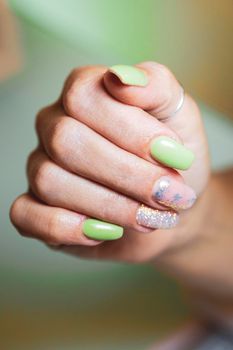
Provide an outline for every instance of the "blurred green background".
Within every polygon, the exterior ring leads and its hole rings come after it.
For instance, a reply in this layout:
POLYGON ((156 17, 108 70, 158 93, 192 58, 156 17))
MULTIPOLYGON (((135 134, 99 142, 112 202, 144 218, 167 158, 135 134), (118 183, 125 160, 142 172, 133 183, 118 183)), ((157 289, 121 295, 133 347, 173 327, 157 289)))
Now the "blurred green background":
MULTIPOLYGON (((149 267, 88 261, 84 261, 50 251, 41 243, 20 237, 11 225, 8 218, 9 207, 15 197, 27 188, 24 168, 27 155, 36 144, 36 138, 33 130, 35 113, 43 106, 53 101, 59 94, 64 80, 71 69, 76 66, 97 63, 110 65, 118 63, 133 63, 143 60, 156 60, 170 65, 181 80, 192 86, 192 80, 186 72, 199 66, 194 57, 200 56, 203 51, 202 45, 190 48, 190 39, 186 33, 190 27, 188 19, 183 20, 181 9, 181 1, 124 0, 113 1, 101 0, 95 1, 13 0, 8 2, 18 18, 24 55, 24 66, 18 74, 0 85, 0 145, 1 167, 0 225, 1 230, 0 261, 0 327, 1 343, 4 349, 64 349, 109 349, 144 349, 155 340, 160 338, 192 316, 189 308, 184 302, 179 289, 172 281, 159 274, 149 267), (185 46, 189 46, 189 51, 185 51, 185 46)), ((211 150, 213 167, 219 168, 233 163, 233 152, 232 123, 223 115, 200 101, 206 125, 211 150)), ((198 90, 194 93, 198 96, 198 90)))

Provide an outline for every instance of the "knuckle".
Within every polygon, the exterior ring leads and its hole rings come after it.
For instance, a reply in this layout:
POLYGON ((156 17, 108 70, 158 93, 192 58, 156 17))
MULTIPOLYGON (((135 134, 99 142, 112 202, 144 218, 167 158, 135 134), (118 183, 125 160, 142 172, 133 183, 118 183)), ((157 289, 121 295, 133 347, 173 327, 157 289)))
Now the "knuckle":
POLYGON ((63 100, 64 107, 68 114, 72 116, 79 114, 83 114, 86 113, 87 107, 87 90, 85 85, 81 86, 80 81, 75 83, 74 83, 65 94, 63 100))
POLYGON ((27 161, 27 169, 28 171, 32 169, 35 161, 36 161, 37 158, 39 154, 39 150, 38 149, 34 149, 29 155, 27 161))
POLYGON ((10 219, 12 223, 15 227, 18 227, 19 223, 19 219, 22 211, 22 195, 15 200, 11 206, 10 211, 10 219))
POLYGON ((34 168, 31 173, 30 182, 31 185, 33 190, 40 198, 44 198, 47 194, 51 188, 51 184, 53 183, 53 179, 54 169, 52 164, 48 161, 44 161, 42 162, 36 166, 34 168))
POLYGON ((64 108, 69 115, 73 116, 79 114, 85 114, 89 105, 88 100, 88 87, 91 81, 89 74, 90 68, 82 67, 84 68, 79 68, 74 70, 71 74, 66 84, 63 96, 63 104, 64 108))
POLYGON ((72 130, 71 126, 72 122, 67 117, 63 117, 56 120, 56 121, 51 127, 48 137, 48 150, 52 158, 59 159, 66 157, 67 157, 67 152, 68 146, 70 142, 70 130, 72 130))
POLYGON ((39 111, 36 116, 35 122, 35 126, 37 133, 40 133, 41 130, 43 130, 45 122, 45 120, 47 117, 50 111, 50 106, 46 107, 45 107, 40 110, 39 111))
POLYGON ((74 115, 77 108, 76 104, 77 100, 76 91, 76 87, 74 83, 72 83, 66 91, 63 96, 63 104, 66 111, 69 115, 74 115))
POLYGON ((22 222, 26 221, 25 220, 25 214, 27 211, 25 208, 25 202, 26 202, 28 198, 28 194, 23 194, 16 198, 16 199, 11 206, 9 216, 10 216, 10 220, 13 225, 21 236, 26 237, 30 236, 29 235, 28 233, 23 230, 22 225, 23 227, 22 222))

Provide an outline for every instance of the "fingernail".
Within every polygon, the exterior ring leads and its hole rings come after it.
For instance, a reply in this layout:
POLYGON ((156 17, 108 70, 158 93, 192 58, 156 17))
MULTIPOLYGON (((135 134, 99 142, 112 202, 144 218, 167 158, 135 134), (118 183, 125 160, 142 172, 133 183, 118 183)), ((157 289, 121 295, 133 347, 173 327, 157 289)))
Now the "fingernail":
POLYGON ((115 65, 111 67, 110 66, 109 71, 117 76, 123 84, 128 85, 139 86, 143 87, 147 85, 149 81, 147 76, 145 72, 141 69, 137 68, 133 66, 123 65, 115 65))
POLYGON ((152 156, 157 160, 163 164, 169 167, 182 170, 186 170, 190 167, 194 160, 194 156, 193 152, 181 144, 170 138, 165 136, 160 136, 152 141, 150 151, 152 156))
POLYGON ((173 211, 163 211, 150 208, 143 205, 141 205, 138 209, 136 215, 136 220, 138 224, 147 227, 157 229, 167 229, 172 228, 176 226, 178 222, 178 214, 173 211))
POLYGON ((169 177, 164 176, 157 180, 153 188, 152 193, 152 197, 155 201, 160 203, 166 206, 168 206, 176 210, 187 209, 191 207, 194 203, 196 199, 196 195, 192 188, 184 184, 169 177))
POLYGON ((84 221, 83 226, 82 228, 85 235, 90 238, 97 240, 115 240, 121 238, 123 234, 123 228, 120 226, 94 219, 88 219, 84 221))

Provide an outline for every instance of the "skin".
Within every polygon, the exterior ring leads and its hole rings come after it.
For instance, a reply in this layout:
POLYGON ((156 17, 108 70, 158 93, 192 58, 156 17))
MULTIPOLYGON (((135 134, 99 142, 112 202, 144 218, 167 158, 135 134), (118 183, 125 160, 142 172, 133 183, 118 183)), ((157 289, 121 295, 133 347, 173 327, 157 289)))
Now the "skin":
POLYGON ((187 94, 182 109, 172 118, 167 117, 175 110, 180 97, 180 85, 168 68, 153 62, 145 62, 138 65, 148 75, 149 83, 146 87, 126 86, 104 66, 82 67, 74 70, 66 80, 61 96, 56 102, 40 111, 37 117, 36 126, 39 142, 38 146, 29 157, 27 169, 29 185, 29 192, 22 195, 13 203, 10 214, 12 222, 21 234, 41 240, 55 249, 86 258, 105 259, 142 263, 151 262, 158 268, 175 277, 192 290, 221 299, 233 294, 233 280, 229 265, 233 263, 231 248, 233 246, 232 225, 228 208, 232 207, 230 200, 232 196, 232 174, 222 174, 210 176, 209 156, 206 138, 199 110, 193 99, 187 94), (169 176, 192 187, 199 198, 192 208, 180 214, 180 222, 176 228, 168 230, 149 230, 137 224, 135 217, 138 206, 142 203, 156 209, 165 209, 162 205, 154 201, 151 196, 155 181, 164 175, 169 176), (192 150, 195 155, 195 161, 189 170, 180 172, 164 167, 152 158, 149 151, 151 139, 162 135, 173 138, 192 150), (82 233, 82 224, 86 217, 92 217, 119 225, 124 227, 124 236, 119 240, 108 242, 101 242, 89 239, 82 233))

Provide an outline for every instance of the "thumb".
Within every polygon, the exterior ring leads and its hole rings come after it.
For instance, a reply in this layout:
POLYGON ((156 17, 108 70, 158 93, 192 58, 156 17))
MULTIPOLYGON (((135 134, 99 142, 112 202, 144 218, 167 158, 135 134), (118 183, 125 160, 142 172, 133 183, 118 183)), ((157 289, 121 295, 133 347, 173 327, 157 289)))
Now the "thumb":
POLYGON ((196 171, 202 176, 204 184, 206 181, 206 168, 202 164, 208 164, 208 149, 204 130, 198 107, 192 98, 187 94, 183 94, 183 89, 178 81, 173 74, 167 67, 155 62, 144 62, 133 66, 117 65, 110 68, 104 75, 104 85, 109 94, 119 101, 131 105, 138 107, 146 111, 156 118, 160 120, 178 135, 185 146, 192 150, 196 157, 195 161, 192 167, 192 172, 186 173, 188 182, 195 181, 196 171))
POLYGON ((159 119, 167 119, 174 112, 181 97, 182 89, 179 83, 168 68, 160 64, 153 62, 145 62, 135 66, 117 65, 111 67, 104 75, 104 84, 109 93, 118 100, 124 103, 136 106, 148 111, 159 119))

